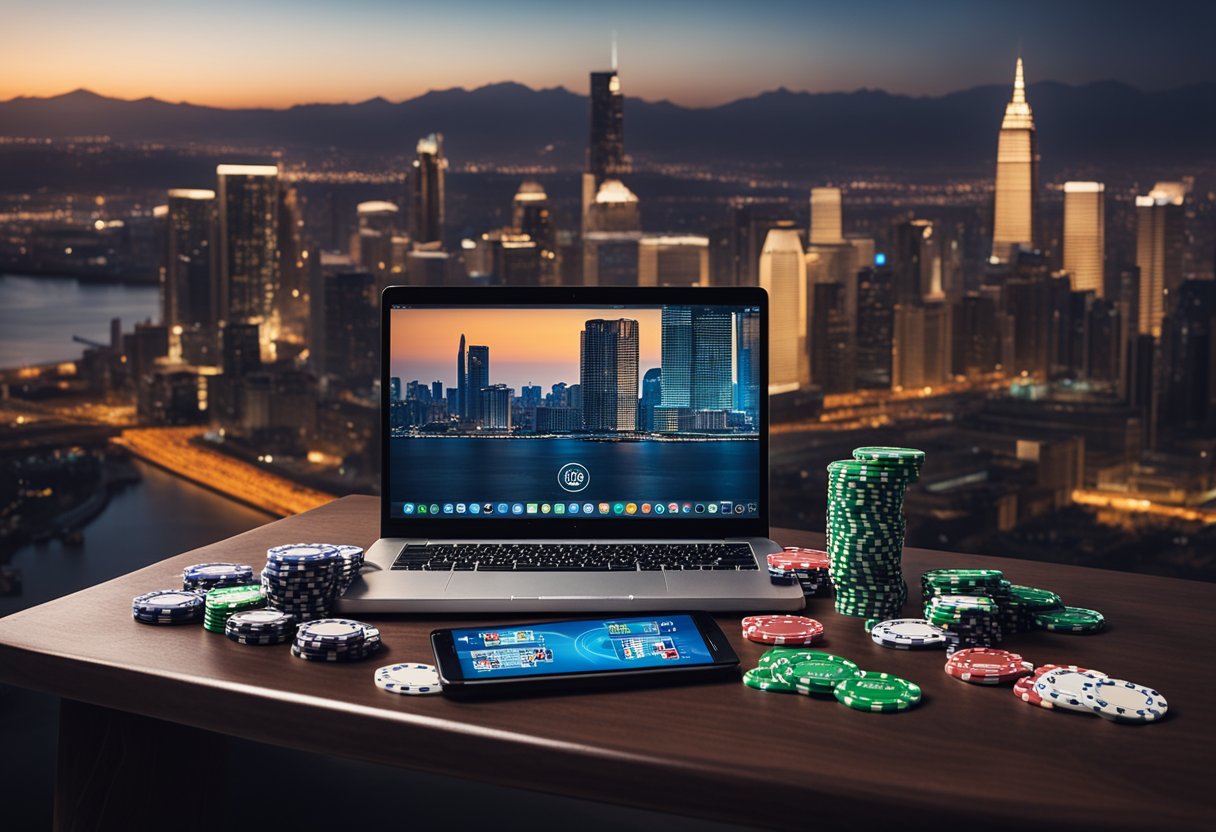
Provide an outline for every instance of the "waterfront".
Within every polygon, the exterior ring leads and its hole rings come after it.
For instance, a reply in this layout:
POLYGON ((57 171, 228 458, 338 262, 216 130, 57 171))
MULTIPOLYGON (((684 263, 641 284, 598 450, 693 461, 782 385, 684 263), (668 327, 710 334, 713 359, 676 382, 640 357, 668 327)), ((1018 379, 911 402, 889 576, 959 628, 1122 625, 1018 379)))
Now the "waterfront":
POLYGON ((121 318, 128 332, 133 322, 147 319, 158 320, 160 316, 159 287, 148 285, 82 282, 72 277, 34 277, 0 273, 0 369, 78 359, 86 347, 71 340, 74 335, 105 343, 110 339, 110 320, 115 317, 121 318))

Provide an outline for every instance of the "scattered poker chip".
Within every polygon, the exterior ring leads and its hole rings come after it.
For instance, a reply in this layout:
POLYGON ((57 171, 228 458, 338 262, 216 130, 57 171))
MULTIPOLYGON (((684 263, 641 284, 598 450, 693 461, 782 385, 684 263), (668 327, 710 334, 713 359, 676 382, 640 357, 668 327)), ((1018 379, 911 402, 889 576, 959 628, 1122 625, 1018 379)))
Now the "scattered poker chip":
POLYGON ((874 622, 868 629, 872 640, 881 646, 897 649, 935 649, 945 647, 947 642, 946 631, 921 618, 901 618, 874 622))
POLYGON ((1037 689, 1036 684, 1039 678, 1050 671, 1059 670, 1078 672, 1104 678, 1105 674, 1098 671, 1077 666, 1048 664, 1037 667, 1031 674, 1021 677, 1014 682, 1013 689, 1013 694, 1023 701, 1047 709, 1054 709, 1055 705, 1052 699, 1045 699, 1037 689))
POLYGON ((380 689, 398 694, 409 695, 430 695, 442 693, 442 684, 436 668, 428 664, 411 664, 388 665, 378 668, 374 674, 374 682, 380 689))
POLYGON ((1037 627, 1053 632, 1084 633, 1091 633, 1099 631, 1104 628, 1104 617, 1099 611, 1077 607, 1064 607, 1063 609, 1040 612, 1034 615, 1034 621, 1037 627))
POLYGON ((993 685, 1009 683, 1034 672, 1033 664, 1024 660, 1021 655, 1010 651, 988 648, 968 648, 954 653, 947 661, 944 667, 947 674, 962 681, 978 684, 993 685))
POLYGON ((824 633, 824 626, 817 620, 801 616, 783 615, 746 616, 742 621, 742 635, 749 640, 760 643, 769 644, 809 645, 818 640, 824 633))
POLYGON ((1168 702, 1158 691, 1124 680, 1101 677, 1080 684, 1081 703, 1097 714, 1113 722, 1132 723, 1144 723, 1156 721, 1164 717, 1168 709, 1168 702))
POLYGON ((1084 687, 1087 683, 1106 677, 1098 672, 1069 667, 1051 668, 1036 677, 1034 687, 1037 694, 1045 701, 1049 702, 1057 708, 1087 713, 1091 712, 1091 708, 1084 700, 1084 687))
POLYGON ((774 677, 768 668, 759 667, 744 671, 742 679, 744 686, 763 691, 789 693, 795 692, 794 685, 782 679, 774 677))
POLYGON ((887 673, 864 671, 858 676, 838 682, 833 692, 836 698, 840 703, 856 710, 887 713, 907 710, 920 703, 922 696, 921 688, 914 683, 887 673))
POLYGON ((772 672, 793 683, 798 692, 806 694, 831 694, 840 682, 858 677, 864 672, 853 662, 845 658, 832 654, 812 651, 813 655, 788 665, 782 665, 772 672))

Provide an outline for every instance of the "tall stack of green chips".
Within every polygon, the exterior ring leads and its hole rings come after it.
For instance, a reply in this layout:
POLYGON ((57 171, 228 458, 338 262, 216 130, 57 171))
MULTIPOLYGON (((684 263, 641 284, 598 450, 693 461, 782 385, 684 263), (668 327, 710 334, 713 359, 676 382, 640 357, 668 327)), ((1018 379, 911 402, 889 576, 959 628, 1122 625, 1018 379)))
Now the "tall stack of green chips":
POLYGON ((205 597, 204 628, 211 632, 224 633, 227 619, 238 612, 266 607, 266 595, 259 585, 246 585, 217 588, 209 590, 205 597))
POLYGON ((833 462, 828 467, 827 531, 830 576, 836 591, 836 609, 839 613, 856 617, 885 619, 899 616, 908 597, 901 564, 905 527, 903 501, 907 487, 918 479, 925 456, 923 451, 907 448, 883 447, 862 447, 854 450, 853 459, 833 462))

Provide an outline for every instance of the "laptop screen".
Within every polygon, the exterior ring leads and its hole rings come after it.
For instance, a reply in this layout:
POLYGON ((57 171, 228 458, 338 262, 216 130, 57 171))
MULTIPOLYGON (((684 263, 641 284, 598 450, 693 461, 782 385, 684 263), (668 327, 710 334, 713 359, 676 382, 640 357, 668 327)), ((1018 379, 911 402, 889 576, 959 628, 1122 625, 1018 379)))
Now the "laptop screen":
POLYGON ((759 518, 762 491, 760 307, 729 305, 542 305, 448 306, 391 304, 387 307, 388 455, 386 469, 389 517, 396 519, 654 520, 702 520, 759 518))

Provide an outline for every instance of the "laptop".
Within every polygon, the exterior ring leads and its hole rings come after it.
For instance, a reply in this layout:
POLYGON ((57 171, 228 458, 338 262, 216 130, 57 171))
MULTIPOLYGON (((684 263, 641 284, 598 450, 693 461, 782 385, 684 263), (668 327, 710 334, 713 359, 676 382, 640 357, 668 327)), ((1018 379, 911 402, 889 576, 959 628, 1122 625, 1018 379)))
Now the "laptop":
POLYGON ((469 289, 392 286, 382 293, 381 537, 367 552, 364 570, 337 604, 343 612, 563 612, 703 609, 767 611, 800 609, 804 603, 801 587, 772 584, 765 556, 781 548, 768 537, 768 296, 760 288, 496 287, 469 289))

